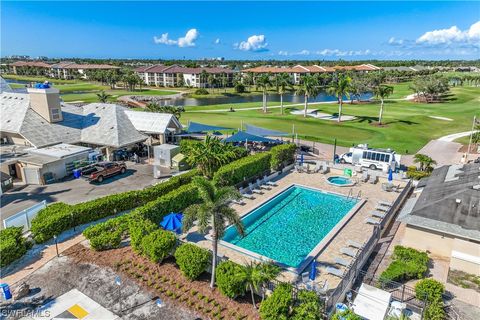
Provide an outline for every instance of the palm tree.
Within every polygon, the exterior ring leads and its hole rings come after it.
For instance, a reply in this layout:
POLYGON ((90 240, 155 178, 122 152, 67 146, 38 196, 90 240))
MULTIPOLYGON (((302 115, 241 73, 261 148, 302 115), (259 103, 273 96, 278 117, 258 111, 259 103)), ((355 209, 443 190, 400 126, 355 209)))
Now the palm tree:
POLYGON ((204 88, 205 88, 207 80, 208 80, 208 75, 207 71, 203 69, 200 74, 200 86, 204 88))
POLYGON ((318 79, 313 76, 309 75, 305 75, 302 79, 301 83, 298 89, 297 90, 297 94, 303 94, 304 96, 304 117, 307 117, 308 103, 308 98, 317 95, 319 91, 318 79))
POLYGON ((100 92, 96 94, 99 101, 99 102, 104 103, 106 103, 107 102, 109 97, 110 97, 110 95, 104 92, 106 91, 102 90, 100 92))
POLYGON ((262 298, 264 295, 264 288, 265 284, 271 281, 277 277, 281 270, 279 267, 271 263, 264 263, 252 261, 244 267, 244 273, 246 276, 246 289, 250 291, 253 305, 256 309, 256 305, 254 296, 254 292, 259 291, 260 287, 262 290, 262 298))
POLYGON ((191 166, 196 165, 197 167, 204 176, 211 179, 216 170, 221 166, 236 158, 237 156, 236 148, 232 145, 222 143, 218 138, 208 135, 203 143, 191 144, 186 151, 186 160, 191 166))
POLYGON ((414 163, 419 163, 420 165, 420 171, 425 171, 429 172, 433 170, 433 166, 437 164, 436 161, 427 155, 423 154, 415 154, 414 159, 414 163))
POLYGON ((379 116, 379 121, 378 121, 381 126, 382 123, 382 119, 384 108, 384 99, 388 98, 393 92, 394 88, 391 86, 384 85, 380 85, 373 88, 373 92, 376 98, 377 97, 381 102, 379 116))
POLYGON ((343 96, 345 96, 349 99, 349 94, 351 78, 341 75, 332 81, 330 85, 327 89, 328 93, 336 96, 338 100, 339 104, 339 109, 337 122, 341 122, 341 118, 343 106, 343 96))
POLYGON ((280 102, 281 112, 282 116, 284 114, 283 103, 283 96, 286 92, 287 90, 291 90, 292 88, 292 80, 290 74, 286 73, 279 73, 281 74, 276 74, 275 79, 276 84, 277 88, 277 92, 279 93, 280 97, 280 102))
POLYGON ((150 112, 165 113, 173 114, 177 119, 180 119, 181 115, 181 113, 185 111, 184 107, 182 106, 176 106, 168 105, 162 106, 157 103, 153 102, 151 102, 146 105, 145 109, 150 112))
POLYGON ((242 80, 244 84, 248 87, 248 91, 251 91, 251 85, 255 84, 254 83, 254 76, 252 72, 247 72, 247 73, 243 78, 242 80))
POLYGON ((198 220, 198 228, 201 233, 206 233, 209 228, 211 228, 212 238, 212 270, 210 287, 213 288, 215 283, 215 273, 217 262, 218 239, 222 238, 225 232, 226 221, 232 225, 234 225, 240 235, 244 236, 244 227, 239 216, 235 210, 229 206, 230 201, 241 199, 241 195, 234 187, 228 187, 216 188, 212 182, 203 177, 194 177, 193 182, 198 189, 199 194, 202 201, 201 203, 192 205, 186 209, 182 221, 184 233, 191 228, 195 220, 198 220))
POLYGON ((265 113, 267 112, 267 92, 268 88, 272 85, 269 74, 261 74, 256 80, 256 85, 262 89, 263 95, 263 101, 262 106, 264 114, 265 113))

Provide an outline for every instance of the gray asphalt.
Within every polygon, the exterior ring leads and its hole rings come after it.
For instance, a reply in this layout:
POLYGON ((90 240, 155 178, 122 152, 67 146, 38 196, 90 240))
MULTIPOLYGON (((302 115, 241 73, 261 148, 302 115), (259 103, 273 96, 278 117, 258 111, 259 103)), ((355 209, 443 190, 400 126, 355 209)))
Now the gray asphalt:
MULTIPOLYGON (((2 195, 1 200, 1 221, 33 205, 45 200, 49 203, 61 201, 70 204, 74 204, 90 200, 111 194, 133 190, 138 190, 156 183, 160 180, 153 178, 153 169, 152 165, 144 164, 136 164, 132 162, 127 162, 127 172, 123 175, 119 175, 108 178, 102 183, 91 183, 83 179, 72 179, 43 186, 39 185, 28 185, 17 191, 9 192, 2 195)), ((3 229, 3 221, 0 225, 3 229)))

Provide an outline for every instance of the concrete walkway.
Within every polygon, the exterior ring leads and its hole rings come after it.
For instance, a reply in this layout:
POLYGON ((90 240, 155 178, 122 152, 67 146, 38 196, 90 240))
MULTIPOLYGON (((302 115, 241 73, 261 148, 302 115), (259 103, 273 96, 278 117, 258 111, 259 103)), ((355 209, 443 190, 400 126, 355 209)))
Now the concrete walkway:
POLYGON ((479 131, 475 130, 473 131, 469 131, 452 134, 444 136, 436 140, 451 142, 459 138, 466 137, 464 136, 468 136, 472 133, 475 133, 479 131))

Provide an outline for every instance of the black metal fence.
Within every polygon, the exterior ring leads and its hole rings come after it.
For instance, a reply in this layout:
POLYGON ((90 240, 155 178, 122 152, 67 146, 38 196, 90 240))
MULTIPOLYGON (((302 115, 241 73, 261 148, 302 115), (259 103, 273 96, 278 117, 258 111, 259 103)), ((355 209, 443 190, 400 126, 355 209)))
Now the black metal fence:
POLYGON ((393 218, 410 192, 412 187, 412 181, 409 181, 388 211, 387 213, 378 226, 376 226, 373 233, 355 259, 352 265, 347 271, 339 284, 334 291, 330 293, 326 298, 325 305, 325 309, 327 314, 331 313, 336 303, 340 302, 362 272, 362 269, 369 257, 373 252, 381 237, 383 230, 393 218))

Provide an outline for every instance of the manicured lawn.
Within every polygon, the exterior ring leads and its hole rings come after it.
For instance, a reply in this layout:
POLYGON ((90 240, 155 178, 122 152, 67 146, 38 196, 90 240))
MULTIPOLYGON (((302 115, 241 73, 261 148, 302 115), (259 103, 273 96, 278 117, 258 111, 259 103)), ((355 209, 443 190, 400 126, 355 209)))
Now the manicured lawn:
MULTIPOLYGON (((292 124, 299 136, 312 140, 330 143, 336 138, 338 144, 346 146, 362 143, 369 143, 372 147, 393 148, 402 154, 413 154, 430 140, 449 134, 469 130, 472 117, 475 113, 479 114, 480 88, 468 87, 457 87, 451 89, 452 95, 449 101, 442 103, 428 104, 405 101, 387 101, 385 105, 384 122, 385 126, 380 127, 376 125, 379 108, 379 104, 375 102, 370 104, 355 105, 345 104, 344 109, 344 114, 357 116, 357 120, 338 123, 330 121, 291 115, 288 110, 286 115, 280 116, 280 109, 270 109, 268 114, 263 114, 261 110, 254 110, 231 112, 187 112, 182 115, 181 121, 185 124, 190 120, 215 125, 230 127, 235 129, 240 127, 241 122, 257 125, 286 132, 292 132, 292 124), (446 121, 429 118, 429 116, 439 116, 454 119, 454 121, 446 121)), ((338 106, 334 104, 323 104, 314 106, 324 112, 332 114, 338 112, 338 106)), ((187 110, 211 109, 223 107, 213 106, 188 107, 187 110)), ((256 106, 261 107, 261 102, 256 103, 249 103, 248 107, 256 106)), ((244 104, 237 104, 233 107, 238 110, 244 104)), ((279 102, 269 102, 277 105, 279 102)))
POLYGON ((41 77, 35 76, 24 76, 18 75, 4 74, 1 76, 5 79, 11 79, 24 81, 35 82, 40 82, 49 81, 53 83, 60 84, 67 84, 80 83, 85 81, 77 80, 68 80, 56 79, 40 76, 41 77))
MULTIPOLYGON (((169 95, 177 93, 173 91, 156 90, 150 89, 143 90, 129 91, 121 89, 116 89, 112 90, 107 86, 97 86, 98 88, 90 91, 79 93, 73 93, 61 94, 62 98, 65 102, 80 101, 87 103, 94 102, 98 102, 98 98, 96 94, 103 89, 106 93, 110 95, 109 100, 111 102, 115 102, 118 97, 128 95, 165 95, 169 95)), ((70 92, 80 91, 84 90, 70 90, 70 92)))

